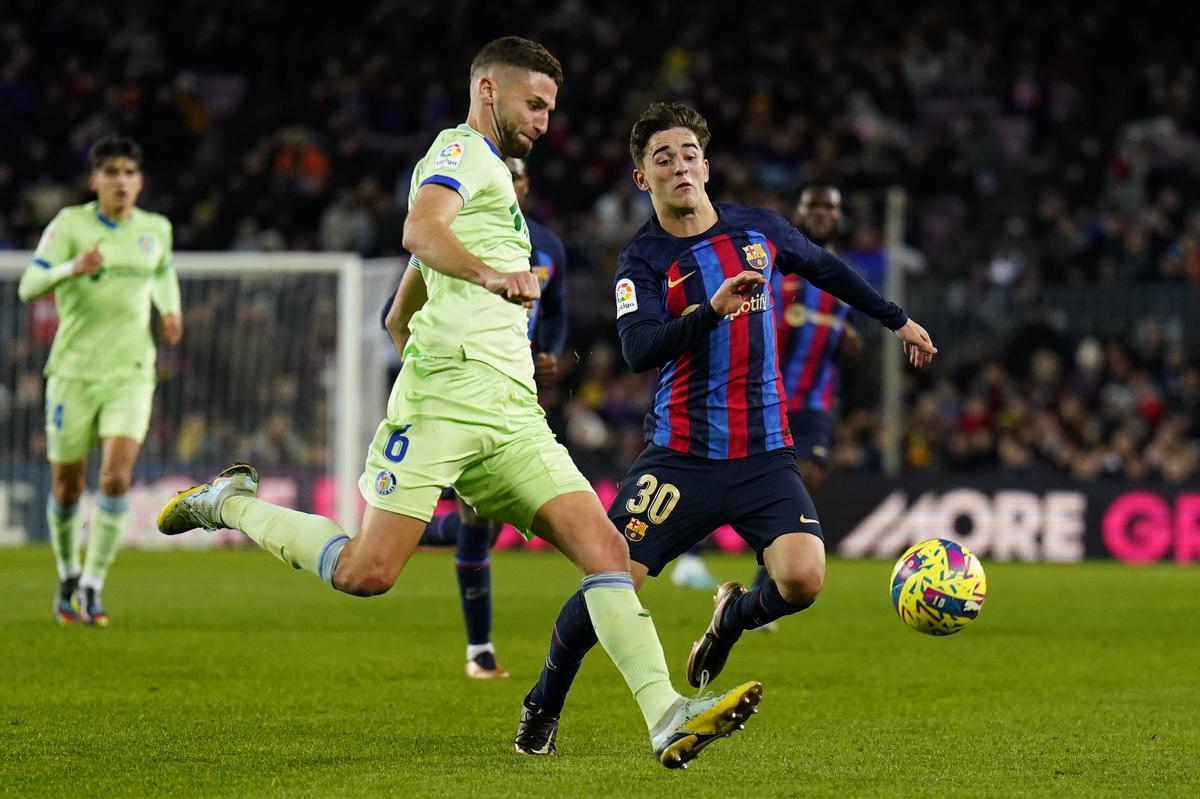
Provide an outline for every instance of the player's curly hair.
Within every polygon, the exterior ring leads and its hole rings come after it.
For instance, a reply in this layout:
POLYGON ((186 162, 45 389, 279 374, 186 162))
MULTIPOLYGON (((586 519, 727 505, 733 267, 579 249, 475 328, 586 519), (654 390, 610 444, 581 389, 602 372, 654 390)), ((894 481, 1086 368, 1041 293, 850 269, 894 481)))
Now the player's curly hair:
POLYGON ((702 150, 706 149, 711 137, 708 123, 694 108, 680 103, 654 102, 645 110, 633 126, 630 137, 630 154, 636 167, 641 167, 647 143, 655 133, 674 128, 687 128, 695 134, 702 150))
POLYGON ((541 44, 518 36, 506 36, 490 41, 482 47, 471 63, 470 74, 473 82, 480 72, 488 67, 500 65, 510 66, 529 70, 549 76, 561 88, 564 77, 560 62, 541 44))
POLYGON ((89 150, 88 156, 89 162, 93 170, 100 170, 105 162, 112 158, 125 157, 134 161, 140 169, 143 159, 142 149, 136 141, 128 137, 112 135, 104 137, 96 141, 89 150))

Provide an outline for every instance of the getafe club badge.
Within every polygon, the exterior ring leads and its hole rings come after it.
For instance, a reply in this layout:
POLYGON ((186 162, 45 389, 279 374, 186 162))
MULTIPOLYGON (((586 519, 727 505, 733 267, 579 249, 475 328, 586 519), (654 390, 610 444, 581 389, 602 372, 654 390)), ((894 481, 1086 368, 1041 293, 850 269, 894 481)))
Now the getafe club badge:
POLYGON ((764 248, 762 243, 753 243, 742 248, 748 263, 753 268, 761 271, 767 267, 769 260, 768 255, 764 248))
POLYGON ((624 531, 625 536, 631 541, 637 542, 643 539, 649 526, 644 522, 636 518, 632 518, 628 523, 624 531))
POLYGON ((396 477, 390 472, 385 470, 379 472, 375 479, 375 486, 377 493, 383 496, 391 494, 397 488, 397 482, 396 477))
POLYGON ((137 243, 138 247, 143 251, 147 253, 152 253, 155 247, 155 241, 153 237, 147 234, 144 234, 138 237, 137 243))

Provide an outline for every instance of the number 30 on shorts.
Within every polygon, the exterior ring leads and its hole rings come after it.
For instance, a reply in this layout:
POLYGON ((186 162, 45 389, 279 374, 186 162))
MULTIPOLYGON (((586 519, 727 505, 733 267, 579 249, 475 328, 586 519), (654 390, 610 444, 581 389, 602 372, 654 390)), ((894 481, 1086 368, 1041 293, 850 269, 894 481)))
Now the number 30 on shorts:
POLYGON ((636 484, 640 489, 636 495, 627 501, 625 508, 630 514, 639 514, 646 512, 651 523, 661 524, 668 518, 675 508, 680 498, 680 491, 675 485, 668 483, 659 484, 658 479, 648 473, 639 477, 636 484))
POLYGON ((387 440, 383 449, 383 455, 386 460, 393 463, 398 463, 402 461, 406 455, 409 444, 409 438, 405 435, 412 425, 406 424, 394 430, 387 440))

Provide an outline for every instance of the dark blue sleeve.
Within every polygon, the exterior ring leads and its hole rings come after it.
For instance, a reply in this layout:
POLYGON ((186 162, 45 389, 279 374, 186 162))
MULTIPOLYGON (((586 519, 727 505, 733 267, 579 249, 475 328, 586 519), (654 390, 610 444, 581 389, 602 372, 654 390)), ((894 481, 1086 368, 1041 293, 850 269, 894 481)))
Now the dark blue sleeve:
POLYGON ((624 358, 632 370, 639 372, 662 366, 700 343, 722 320, 709 302, 704 302, 698 310, 675 319, 670 319, 662 297, 662 276, 655 274, 647 262, 625 250, 620 257, 616 278, 617 324, 624 358))
POLYGON ((554 272, 543 289, 539 307, 540 315, 535 328, 534 351, 558 354, 564 345, 567 331, 567 314, 565 289, 566 277, 566 262, 565 249, 558 237, 547 232, 544 249, 554 265, 554 272))
POLYGON ((908 318, 901 308, 882 297, 859 272, 839 258, 813 243, 801 232, 777 214, 772 212, 769 235, 777 246, 776 263, 781 271, 803 277, 818 288, 877 320, 889 329, 896 330, 906 324, 908 318))

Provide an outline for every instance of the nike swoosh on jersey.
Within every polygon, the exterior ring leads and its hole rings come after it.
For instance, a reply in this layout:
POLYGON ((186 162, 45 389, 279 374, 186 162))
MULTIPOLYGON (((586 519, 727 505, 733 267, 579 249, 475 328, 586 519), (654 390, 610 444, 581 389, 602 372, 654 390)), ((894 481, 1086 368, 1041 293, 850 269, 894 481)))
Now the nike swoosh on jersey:
POLYGON ((806 516, 802 514, 799 519, 801 523, 806 524, 819 524, 818 520, 814 519, 807 518, 806 516))
POLYGON ((672 280, 668 277, 668 288, 673 288, 677 286, 693 275, 695 274, 696 270, 694 270, 676 280, 672 280))

